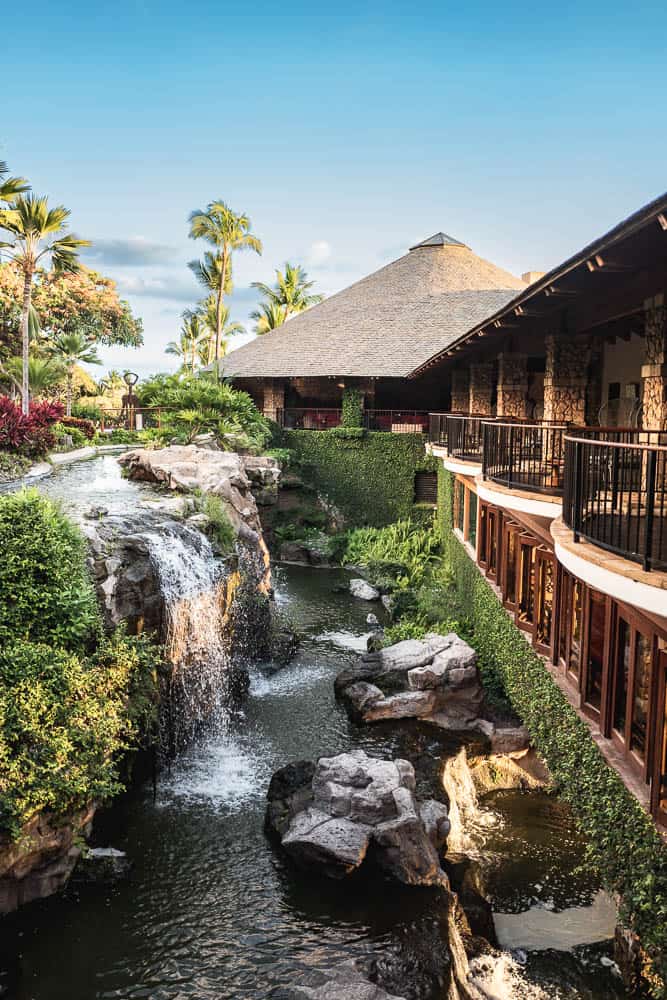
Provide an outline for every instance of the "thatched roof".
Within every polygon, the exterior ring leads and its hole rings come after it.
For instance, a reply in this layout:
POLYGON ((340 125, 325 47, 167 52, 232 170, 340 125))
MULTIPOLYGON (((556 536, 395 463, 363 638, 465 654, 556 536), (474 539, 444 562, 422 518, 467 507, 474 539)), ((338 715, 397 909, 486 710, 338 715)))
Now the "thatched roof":
POLYGON ((415 246, 403 256, 301 314, 288 319, 287 323, 230 353, 224 360, 224 374, 243 378, 317 376, 403 377, 515 296, 525 285, 521 280, 475 255, 466 245, 440 232, 415 246))

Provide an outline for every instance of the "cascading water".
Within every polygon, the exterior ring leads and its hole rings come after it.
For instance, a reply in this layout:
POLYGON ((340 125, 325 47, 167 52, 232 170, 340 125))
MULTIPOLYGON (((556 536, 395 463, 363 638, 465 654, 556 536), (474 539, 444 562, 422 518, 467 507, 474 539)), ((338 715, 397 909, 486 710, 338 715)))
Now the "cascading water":
POLYGON ((208 539, 198 530, 173 521, 165 521, 142 533, 164 602, 164 634, 166 657, 171 669, 164 716, 167 729, 166 747, 170 753, 190 741, 204 723, 223 726, 228 699, 231 669, 231 642, 230 609, 239 574, 216 556, 208 539))

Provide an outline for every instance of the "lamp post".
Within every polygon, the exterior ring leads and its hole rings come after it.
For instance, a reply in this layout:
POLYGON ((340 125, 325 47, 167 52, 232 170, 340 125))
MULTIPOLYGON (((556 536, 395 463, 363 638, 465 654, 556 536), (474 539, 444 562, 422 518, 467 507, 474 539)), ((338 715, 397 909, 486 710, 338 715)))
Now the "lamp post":
POLYGON ((123 379, 127 387, 128 391, 123 397, 122 401, 123 409, 127 411, 127 430, 135 430, 135 415, 136 397, 133 392, 133 388, 139 380, 139 376, 135 373, 128 371, 123 374, 123 379))

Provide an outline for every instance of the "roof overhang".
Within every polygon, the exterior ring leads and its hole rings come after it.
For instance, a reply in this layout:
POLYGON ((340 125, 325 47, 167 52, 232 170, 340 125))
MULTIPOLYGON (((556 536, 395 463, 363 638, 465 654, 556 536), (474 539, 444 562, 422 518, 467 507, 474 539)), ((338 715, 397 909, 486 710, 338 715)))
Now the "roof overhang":
POLYGON ((429 368, 455 356, 464 346, 477 338, 496 333, 510 332, 526 317, 537 315, 538 304, 550 299, 552 304, 560 304, 584 292, 566 285, 575 272, 592 275, 603 273, 609 275, 617 274, 629 269, 629 265, 614 260, 612 251, 636 234, 650 226, 657 226, 667 242, 667 193, 664 193, 536 281, 525 290, 520 292, 499 310, 489 316, 412 371, 408 377, 413 378, 420 376, 429 368))

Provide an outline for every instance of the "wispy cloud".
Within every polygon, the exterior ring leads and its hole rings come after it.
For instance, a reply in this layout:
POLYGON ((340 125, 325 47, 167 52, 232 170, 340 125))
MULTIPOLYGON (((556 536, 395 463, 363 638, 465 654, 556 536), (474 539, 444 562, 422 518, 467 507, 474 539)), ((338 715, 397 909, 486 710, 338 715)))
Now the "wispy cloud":
POLYGON ((167 274, 159 276, 141 277, 135 275, 118 277, 117 282, 119 293, 124 296, 133 296, 175 301, 192 304, 202 296, 202 290, 193 279, 188 281, 187 276, 182 277, 179 272, 178 276, 167 274))
POLYGON ((93 241, 93 245, 82 252, 87 260, 105 266, 139 267, 152 266, 158 266, 172 263, 178 259, 178 250, 170 246, 150 241, 138 236, 125 239, 97 239, 93 241))

